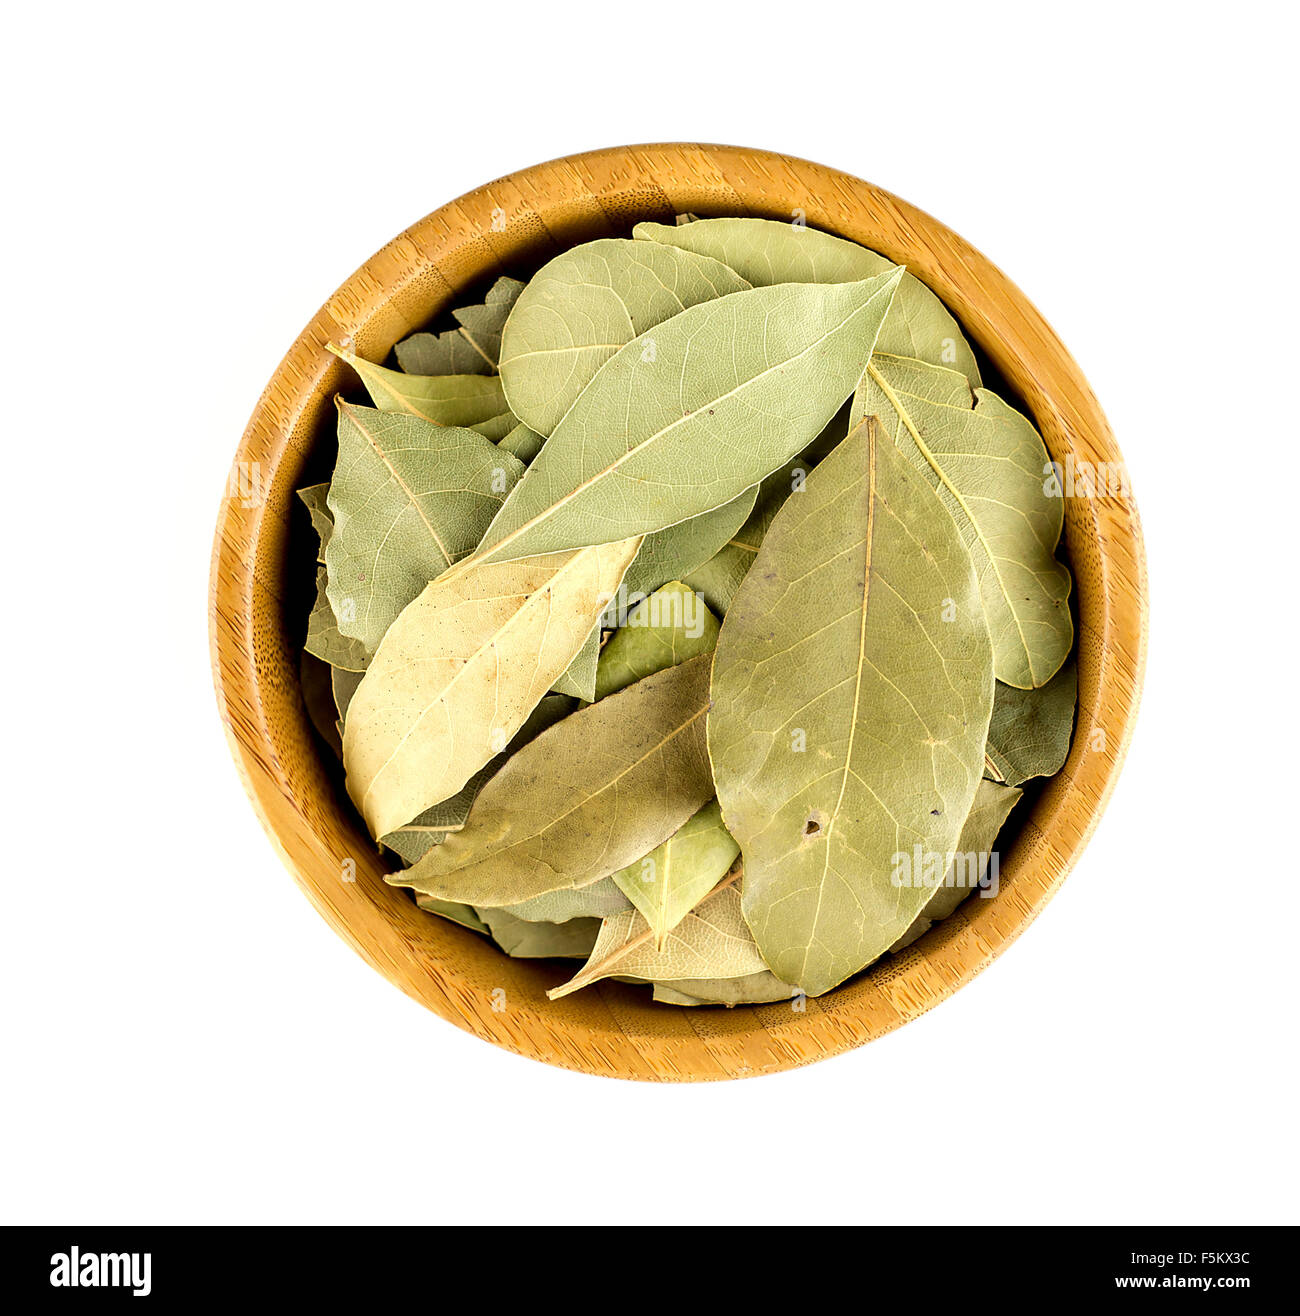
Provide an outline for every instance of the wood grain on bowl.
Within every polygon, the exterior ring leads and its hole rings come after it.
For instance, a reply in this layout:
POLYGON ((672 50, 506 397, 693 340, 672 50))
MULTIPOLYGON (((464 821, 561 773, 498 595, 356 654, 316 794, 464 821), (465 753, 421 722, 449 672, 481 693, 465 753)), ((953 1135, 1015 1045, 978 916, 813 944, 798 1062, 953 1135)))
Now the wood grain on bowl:
POLYGON ((324 347, 333 340, 372 360, 383 360, 395 342, 453 304, 462 291, 500 272, 526 270, 578 241, 625 234, 640 219, 669 220, 678 212, 787 219, 801 211, 810 225, 855 241, 904 264, 939 295, 1030 411, 1054 460, 1119 464, 1123 459, 1087 381, 1053 332, 1016 286, 954 232, 885 191, 830 168, 762 151, 688 143, 607 149, 535 166, 486 186, 431 213, 379 251, 321 308, 276 370, 243 436, 216 532, 210 590, 212 657, 221 716, 247 789, 287 868, 325 918, 378 971, 443 1018, 522 1055, 594 1074, 649 1080, 701 1080, 749 1076, 810 1063, 874 1039, 930 1008, 977 974, 1028 925, 1054 892, 1086 843, 1114 785, 1134 724, 1145 657, 1146 579, 1139 518, 1128 490, 1107 497, 1067 498, 1065 542, 1077 589, 1079 708, 1074 743, 1064 770, 1045 785, 1002 863, 997 897, 971 899, 912 946, 817 1000, 728 1009, 656 1006, 647 990, 611 983, 550 1003, 544 993, 567 977, 566 967, 511 959, 476 934, 419 911, 407 892, 385 885, 377 849, 324 767, 300 694, 298 656, 284 620, 291 501, 313 444, 325 430, 347 371, 324 347))

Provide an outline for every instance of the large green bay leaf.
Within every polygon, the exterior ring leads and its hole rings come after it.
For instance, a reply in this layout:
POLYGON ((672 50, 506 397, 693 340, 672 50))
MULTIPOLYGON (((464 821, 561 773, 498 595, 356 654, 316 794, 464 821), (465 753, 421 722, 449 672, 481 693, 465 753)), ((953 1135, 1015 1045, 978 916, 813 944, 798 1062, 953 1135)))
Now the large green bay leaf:
POLYGON ((439 426, 412 416, 385 412, 338 402, 338 460, 327 499, 334 526, 324 551, 328 576, 327 594, 340 630, 373 652, 398 614, 435 578, 474 548, 524 467, 471 429, 439 426))
MULTIPOLYGON (((331 345, 328 349, 352 367, 360 377, 376 407, 383 411, 414 415, 437 425, 471 427, 508 413, 499 377, 474 374, 451 376, 419 376, 391 370, 367 361, 346 350, 331 345)), ((501 438, 511 426, 505 425, 494 438, 501 438)))
POLYGON ((402 370, 415 375, 442 375, 468 373, 491 374, 496 372, 499 357, 501 334, 510 311, 525 286, 522 282, 503 276, 494 283, 483 303, 459 308, 452 313, 458 324, 458 328, 439 334, 419 332, 396 344, 395 351, 402 370))
POLYGON ((902 274, 898 270, 863 282, 837 285, 788 285, 737 292, 693 306, 652 329, 656 351, 647 355, 643 338, 634 339, 608 360, 561 420, 490 526, 476 557, 498 561, 652 533, 730 502, 813 441, 855 387, 902 274))
POLYGON ((660 950, 656 948, 654 930, 641 913, 634 909, 605 919, 586 965, 568 982, 547 992, 550 999, 558 999, 604 978, 619 977, 669 983, 678 980, 723 979, 745 977, 768 969, 742 914, 738 871, 722 882, 672 929, 660 950))
MULTIPOLYGON (((634 239, 672 245, 724 262, 756 287, 785 283, 843 283, 869 278, 893 268, 893 263, 877 253, 852 242, 800 225, 753 218, 718 218, 677 226, 643 222, 634 228, 634 239)), ((912 274, 905 275, 881 332, 876 350, 914 357, 960 370, 975 387, 981 383, 975 358, 955 319, 935 294, 912 274)))
MULTIPOLYGON (((480 563, 464 574, 434 579, 389 628, 349 705, 343 740, 348 789, 375 836, 384 836, 459 791, 481 767, 503 750, 585 642, 640 544, 635 540, 511 563, 480 563)), ((502 769, 533 748, 534 741, 502 769)))
POLYGON ((929 899, 927 890, 894 885, 895 858, 919 844, 926 853, 952 851, 981 779, 993 688, 991 648, 972 563, 952 520, 926 481, 873 421, 860 426, 809 474, 802 495, 789 498, 778 512, 723 624, 715 658, 708 742, 724 821, 743 851, 745 915, 771 971, 811 995, 822 994, 872 961, 904 933, 929 899))
POLYGON ((511 906, 552 892, 588 886, 626 866, 670 836, 713 795, 704 731, 709 694, 709 657, 705 655, 657 674, 565 718, 515 754, 481 791, 465 824, 398 880, 436 897, 481 906, 511 906))
POLYGON ((512 413, 538 433, 549 435, 600 367, 624 345, 689 307, 751 286, 717 260, 677 248, 606 237, 569 249, 541 268, 518 299, 504 328, 499 369, 512 413))
POLYGON ((648 854, 612 875, 612 880, 642 915, 653 930, 655 948, 662 951, 669 933, 727 874, 739 853, 739 847, 725 829, 717 800, 712 801, 688 820, 682 827, 648 854))
POLYGON ((635 605, 600 653, 594 682, 594 698, 601 699, 656 672, 713 651, 720 626, 700 597, 680 582, 672 581, 635 605))
POLYGON ((1077 701, 1077 665, 1073 656, 1050 681, 1036 690, 1023 690, 997 682, 986 752, 986 770, 1008 785, 1019 785, 1036 776, 1052 776, 1062 768, 1069 752, 1077 701))
POLYGON ((927 477, 957 524, 975 565, 994 648, 995 675, 999 681, 1024 689, 1044 685, 1063 665, 1073 646, 1073 626, 1068 604, 1071 582, 1069 570, 1054 557, 1063 526, 1063 500, 1046 491, 1044 474, 1049 458, 1039 433, 1025 417, 984 388, 972 390, 962 374, 912 359, 877 353, 869 364, 854 399, 852 421, 876 415, 900 448, 927 477))

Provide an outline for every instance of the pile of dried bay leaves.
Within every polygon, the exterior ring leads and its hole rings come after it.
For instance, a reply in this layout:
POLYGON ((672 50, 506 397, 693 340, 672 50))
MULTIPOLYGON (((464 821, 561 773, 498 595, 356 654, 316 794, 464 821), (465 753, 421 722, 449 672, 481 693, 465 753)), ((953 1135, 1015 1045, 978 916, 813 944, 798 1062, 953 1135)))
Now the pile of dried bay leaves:
POLYGON ((503 277, 445 333, 418 333, 397 345, 395 369, 334 349, 360 376, 374 407, 338 401, 338 457, 332 480, 300 491, 320 540, 317 602, 309 622, 303 686, 321 729, 341 751, 349 794, 421 908, 489 936, 509 955, 586 961, 556 997, 607 977, 653 985, 655 999, 682 1005, 756 1003, 825 992, 947 915, 988 876, 997 835, 1028 779, 1058 772, 1068 749, 1076 703, 1069 571, 1056 557, 1064 517, 1041 438, 1026 417, 982 386, 976 358, 950 313, 922 283, 874 252, 795 223, 689 217, 567 250, 525 283, 503 277))

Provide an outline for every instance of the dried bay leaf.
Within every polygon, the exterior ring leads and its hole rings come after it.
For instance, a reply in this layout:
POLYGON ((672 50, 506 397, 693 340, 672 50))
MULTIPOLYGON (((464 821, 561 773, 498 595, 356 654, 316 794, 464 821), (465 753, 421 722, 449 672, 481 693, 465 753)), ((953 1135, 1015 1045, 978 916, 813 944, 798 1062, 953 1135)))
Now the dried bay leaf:
POLYGON ((979 884, 987 870, 997 837, 1010 812, 1022 795, 1020 789, 982 779, 956 845, 956 854, 950 857, 942 877, 942 884, 935 886, 931 896, 910 928, 889 950, 895 953, 911 944, 927 931, 933 923, 948 917, 979 884))
POLYGON ((686 576, 684 583, 704 597, 709 606, 720 616, 725 614, 740 584, 752 566, 770 523, 788 496, 802 490, 812 464, 803 454, 762 481, 752 512, 744 523, 713 557, 686 576))
POLYGON ((331 686, 339 719, 344 721, 350 701, 361 681, 363 674, 336 667, 331 670, 331 686))
POLYGON ((878 354, 870 362, 853 402, 853 421, 875 414, 900 448, 926 476, 957 523, 976 567, 993 643, 997 680, 1023 689, 1043 685, 1062 667, 1073 645, 1073 627, 1068 604, 1071 582, 1069 570, 1054 558, 1063 523, 1063 500, 1046 492, 1044 475, 1049 459, 1043 441, 1029 421, 986 389, 971 389, 962 374, 914 360, 878 354))
POLYGON ((549 999, 558 999, 604 978, 616 976, 662 983, 685 980, 737 978, 763 972, 767 968, 742 914, 740 894, 736 887, 741 873, 738 866, 731 876, 725 879, 670 932, 662 950, 656 950, 654 931, 639 910, 626 911, 603 921, 589 960, 572 980, 547 992, 549 999))
POLYGON ((703 733, 710 685, 708 655, 656 674, 569 716, 515 754, 483 788, 462 830, 451 835, 399 880, 437 897, 482 906, 510 906, 556 891, 587 886, 627 865, 670 836, 714 794, 703 733))
POLYGON ((611 879, 647 921, 654 935, 655 950, 662 951, 670 931, 726 876, 739 853, 739 847, 724 827, 718 802, 713 800, 688 820, 679 830, 642 858, 613 874, 611 879))
POLYGON ((799 989, 783 982, 768 970, 732 978, 710 979, 682 979, 667 983, 654 983, 653 999, 658 1002, 684 1006, 759 1004, 789 1000, 799 995, 799 989))
MULTIPOLYGON (((443 841, 447 833, 462 827, 480 790, 511 754, 574 710, 574 700, 562 695, 552 694, 544 697, 528 717, 504 751, 471 777, 464 787, 453 796, 430 807, 407 824, 379 838, 382 844, 395 852, 409 865, 415 864, 432 848, 443 841)), ((393 884, 400 884, 400 876, 393 879, 393 884)))
MULTIPOLYGON (((845 283, 869 278, 893 268, 892 261, 858 244, 800 225, 753 218, 723 218, 698 221, 682 227, 644 222, 634 228, 634 239, 677 246, 724 262, 756 287, 787 283, 845 283)), ((905 275, 881 332, 876 350, 923 359, 961 371, 975 387, 981 383, 975 358, 955 319, 936 295, 912 274, 905 275)))
POLYGON ((384 637, 349 707, 344 734, 344 758, 348 789, 376 837, 389 833, 456 792, 507 744, 581 648, 640 544, 635 540, 511 563, 479 563, 466 574, 434 580, 404 609, 384 637))
POLYGON ((673 581, 636 605, 600 653, 594 680, 594 699, 601 699, 654 673, 703 654, 711 653, 716 644, 720 624, 706 607, 703 600, 681 582, 673 581))
POLYGON ((495 562, 654 532, 730 502, 813 441, 855 387, 902 274, 898 270, 861 283, 835 285, 788 285, 742 291, 697 304, 655 327, 653 360, 646 360, 644 340, 633 339, 602 366, 549 437, 489 528, 475 557, 495 562))
POLYGON ((308 621, 307 637, 304 646, 305 651, 335 668, 359 673, 364 672, 369 663, 369 653, 366 646, 361 640, 342 634, 327 594, 328 576, 326 568, 322 566, 317 570, 317 597, 308 621))
POLYGON ((997 682, 986 753, 986 772, 1011 785, 1019 785, 1033 777, 1054 775, 1062 769, 1069 752, 1077 702, 1077 664, 1072 656, 1051 680, 1037 690, 1023 690, 997 682))
POLYGON ((328 481, 297 490, 298 496, 307 508, 313 527, 319 539, 318 561, 324 563, 324 551, 333 529, 333 520, 326 501, 329 487, 328 481))
POLYGON ((598 667, 601 650, 601 626, 598 622, 569 666, 556 680, 552 688, 556 693, 570 696, 588 703, 596 699, 596 687, 598 667))
POLYGON ((483 304, 457 308, 452 313, 460 327, 460 331, 482 356, 499 367, 503 330, 526 285, 520 281, 502 275, 493 285, 483 304))
POLYGON ((458 327, 439 334, 424 332, 417 333, 396 344, 394 349, 402 370, 410 374, 426 376, 470 374, 492 375, 496 373, 496 363, 488 359, 473 345, 458 327))
POLYGON ((543 266, 521 294, 504 329, 499 369, 511 411, 535 431, 548 436, 598 370, 619 348, 690 306, 748 288, 750 284, 717 260, 677 248, 607 237, 569 249, 543 266))
POLYGON ((335 526, 325 550, 328 573, 328 596, 341 631, 373 652, 396 617, 427 584, 475 547, 510 489, 524 471, 521 463, 469 429, 438 426, 415 417, 338 402, 339 457, 327 502, 335 526))
POLYGON ((520 958, 564 958, 585 959, 592 951, 601 928, 600 920, 593 918, 577 918, 557 924, 520 919, 502 908, 485 908, 475 911, 486 925, 493 939, 510 956, 520 958))
POLYGON ((500 441, 498 446, 515 457, 526 466, 531 463, 540 451, 545 441, 544 437, 540 435, 521 422, 517 424, 500 441))
POLYGON ((638 554, 625 578, 621 596, 625 603, 637 594, 650 594, 670 581, 678 580, 711 560, 739 531, 751 515, 761 486, 755 484, 736 498, 710 511, 647 535, 638 554))
POLYGON ((513 414, 507 411, 481 422, 474 423, 468 427, 487 438, 495 444, 500 444, 518 427, 518 423, 513 414))
POLYGON ((451 902, 440 901, 417 893, 415 898, 417 906, 426 912, 433 913, 474 931, 490 935, 490 929, 470 906, 461 905, 451 902))
POLYGON ((502 909, 515 918, 533 922, 564 923, 576 918, 591 918, 602 919, 621 912, 631 907, 630 902, 610 876, 585 887, 553 891, 502 909))
POLYGON ((466 373, 495 373, 499 358, 500 336, 510 310, 525 286, 522 282, 503 276, 494 283, 482 305, 460 308, 452 313, 459 326, 440 335, 421 331, 396 344, 395 352, 402 370, 416 375, 440 375, 466 373))
POLYGON ((360 377, 376 407, 382 411, 413 415, 437 425, 469 427, 502 415, 508 411, 499 377, 473 374, 437 376, 419 376, 391 370, 359 358, 353 353, 330 344, 327 349, 351 366, 360 377))
POLYGON ((873 420, 858 427, 809 474, 802 494, 788 499, 776 516, 722 626, 715 657, 708 743, 725 824, 741 846, 745 867, 744 912, 769 968, 810 995, 820 995, 871 962, 905 932, 930 896, 925 889, 893 885, 895 857, 919 844, 926 853, 953 850, 981 778, 993 687, 991 647, 971 558, 937 495, 873 420))

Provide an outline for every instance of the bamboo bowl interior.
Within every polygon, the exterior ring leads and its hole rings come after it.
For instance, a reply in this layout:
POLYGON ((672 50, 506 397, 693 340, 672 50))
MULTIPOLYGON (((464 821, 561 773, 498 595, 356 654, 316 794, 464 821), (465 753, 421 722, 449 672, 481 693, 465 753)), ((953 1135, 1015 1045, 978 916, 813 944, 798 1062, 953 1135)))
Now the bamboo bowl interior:
POLYGON ((397 237, 353 275, 315 316, 276 370, 240 443, 230 490, 259 490, 260 498, 232 494, 223 503, 214 549, 210 596, 213 663, 220 711, 247 790, 290 872, 332 927, 381 973, 440 1017, 525 1056, 594 1074, 652 1080, 697 1080, 747 1076, 802 1065, 867 1042, 924 1012, 974 976, 1013 940, 1050 898, 1086 842, 1112 789, 1136 714, 1145 651, 1145 569, 1137 510, 1128 497, 1066 498, 1066 548, 1075 577, 1079 704, 1073 748, 1063 771, 1017 811, 1025 814, 1009 848, 1004 841, 997 897, 971 899, 907 950, 796 1011, 788 1003, 730 1009, 654 1005, 647 990, 608 982, 553 1003, 543 993, 569 975, 564 966, 510 959, 483 938, 416 909, 408 894, 383 883, 384 864, 326 763, 304 712, 297 669, 310 576, 298 551, 294 492, 309 474, 325 479, 332 395, 350 384, 345 369, 323 346, 350 338, 359 355, 382 361, 396 342, 500 273, 527 273, 565 247, 598 237, 624 235, 641 219, 671 222, 677 212, 789 219, 801 210, 808 224, 864 244, 905 265, 940 296, 1039 427, 1054 461, 1121 462, 1113 436, 1082 374, 1046 323, 1005 276, 946 227, 875 186, 822 166, 753 149, 676 144, 604 150, 528 168, 445 205, 397 237))

